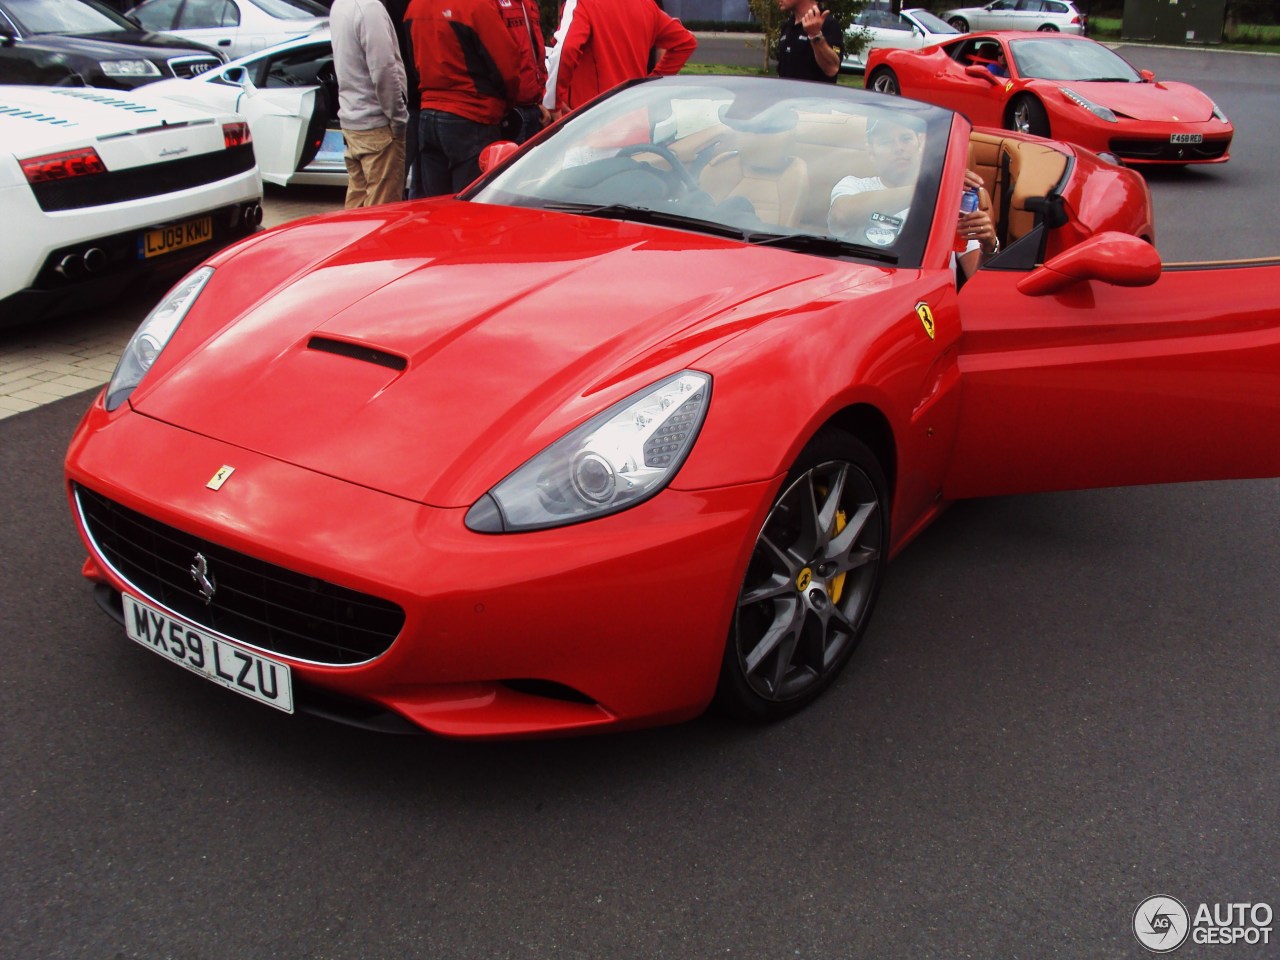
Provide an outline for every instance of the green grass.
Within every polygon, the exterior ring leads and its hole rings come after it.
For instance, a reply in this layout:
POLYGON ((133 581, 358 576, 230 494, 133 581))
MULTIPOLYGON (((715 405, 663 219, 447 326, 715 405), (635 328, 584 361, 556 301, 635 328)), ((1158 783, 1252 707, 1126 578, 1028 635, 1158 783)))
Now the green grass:
MULTIPOLYGON (((681 71, 681 75, 724 75, 747 76, 776 76, 776 72, 758 67, 737 66, 718 64, 686 63, 681 71)), ((846 74, 842 73, 838 80, 838 84, 859 88, 863 88, 863 78, 861 74, 846 74)))

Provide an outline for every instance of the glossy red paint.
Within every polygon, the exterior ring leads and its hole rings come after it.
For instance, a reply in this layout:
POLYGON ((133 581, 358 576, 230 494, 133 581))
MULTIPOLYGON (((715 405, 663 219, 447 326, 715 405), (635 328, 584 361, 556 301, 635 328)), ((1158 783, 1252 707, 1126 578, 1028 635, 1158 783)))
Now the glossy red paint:
POLYGON ((784 478, 811 439, 832 426, 865 442, 888 477, 890 554, 898 551, 956 497, 1280 473, 1280 262, 1160 271, 1154 248, 1137 238, 1151 230, 1149 197, 1138 175, 1058 144, 1071 163, 1059 197, 1068 222, 1044 231, 1042 264, 992 261, 958 290, 949 260, 970 126, 954 119, 921 266, 899 267, 869 258, 817 255, 675 228, 449 198, 347 212, 267 232, 215 256, 213 277, 128 403, 108 412, 98 397, 77 430, 65 460, 70 502, 91 557, 84 575, 118 590, 130 589, 80 522, 75 490, 80 485, 160 523, 302 575, 373 595, 401 607, 406 623, 386 653, 349 667, 289 660, 300 685, 341 695, 447 737, 485 738, 562 735, 674 722, 699 714, 713 697, 749 559, 784 478), (619 400, 685 369, 712 377, 705 419, 686 461, 664 489, 638 505, 584 522, 522 533, 478 534, 464 522, 471 505, 532 456, 619 400), (223 464, 236 471, 216 492, 206 485, 223 464), (376 352, 379 363, 358 363, 345 349, 376 352))
POLYGON ((943 44, 919 50, 875 49, 869 56, 864 82, 871 89, 879 72, 892 71, 902 95, 960 111, 977 126, 1016 129, 1015 115, 1020 102, 1029 101, 1043 110, 1047 129, 1029 131, 1074 144, 1098 153, 1112 153, 1131 165, 1226 163, 1234 130, 1229 120, 1215 116, 1215 105, 1205 94, 1187 83, 1146 79, 1136 82, 1046 79, 1021 75, 1011 46, 1023 42, 1071 45, 1098 44, 1084 37, 1003 31, 971 34, 943 44), (989 61, 968 54, 974 43, 1000 44, 1010 68, 1008 77, 995 77, 982 64, 989 61), (1116 122, 1109 122, 1081 104, 1077 97, 1113 112, 1116 122), (1173 143, 1173 137, 1204 138, 1201 145, 1173 143))

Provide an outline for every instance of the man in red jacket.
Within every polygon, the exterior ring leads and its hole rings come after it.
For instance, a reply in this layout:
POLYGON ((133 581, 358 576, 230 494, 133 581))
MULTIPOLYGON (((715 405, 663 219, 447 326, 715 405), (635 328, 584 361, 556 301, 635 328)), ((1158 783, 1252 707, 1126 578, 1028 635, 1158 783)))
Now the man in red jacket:
POLYGON ((566 0, 555 43, 548 57, 548 75, 544 105, 558 117, 622 82, 648 75, 648 59, 653 47, 664 51, 652 71, 659 75, 675 75, 696 49, 697 39, 677 20, 669 16, 652 0, 566 0))
POLYGON ((479 175, 478 158, 484 147, 500 138, 500 120, 515 104, 536 102, 538 91, 534 71, 526 69, 523 56, 507 20, 524 14, 522 0, 411 0, 406 14, 419 76, 420 101, 418 166, 423 197, 458 192, 479 175))

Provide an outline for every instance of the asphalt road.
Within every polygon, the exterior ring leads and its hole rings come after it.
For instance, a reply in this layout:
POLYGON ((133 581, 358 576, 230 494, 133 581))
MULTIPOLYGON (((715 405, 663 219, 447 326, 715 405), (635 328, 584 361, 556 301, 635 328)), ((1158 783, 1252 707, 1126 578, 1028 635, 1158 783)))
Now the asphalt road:
MULTIPOLYGON (((367 734, 303 716, 286 718, 186 674, 131 642, 95 607, 78 571, 84 556, 61 492, 60 456, 88 397, 82 395, 0 421, 3 528, 0 588, 0 956, 19 958, 681 958, 1135 958, 1147 956, 1131 932, 1132 913, 1144 897, 1167 893, 1190 905, 1263 901, 1280 910, 1280 480, 1230 482, 995 499, 959 504, 894 562, 871 630, 842 680, 814 707, 782 725, 753 729, 709 717, 679 727, 608 738, 481 746, 367 734)), ((1211 171, 1155 178, 1161 251, 1203 250, 1203 240, 1248 243, 1244 255, 1280 251, 1275 175, 1277 60, 1251 61, 1235 75, 1229 60, 1205 65, 1205 85, 1243 126, 1234 161, 1211 171)), ((1183 945, 1174 957, 1240 960, 1277 956, 1274 931, 1270 947, 1183 945)))

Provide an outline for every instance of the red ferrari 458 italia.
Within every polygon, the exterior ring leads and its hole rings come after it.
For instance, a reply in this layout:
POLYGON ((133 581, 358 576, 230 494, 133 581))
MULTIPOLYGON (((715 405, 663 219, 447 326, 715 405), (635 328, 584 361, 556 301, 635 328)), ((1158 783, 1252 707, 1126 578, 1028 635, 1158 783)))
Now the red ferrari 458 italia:
POLYGON ((364 726, 483 738, 581 733, 681 721, 718 704, 745 719, 782 718, 813 700, 849 662, 870 618, 888 561, 958 497, 1280 474, 1280 262, 1164 269, 1154 246, 1148 189, 1137 173, 1061 143, 973 127, 944 108, 840 87, 770 79, 705 76, 650 79, 617 89, 525 144, 490 147, 488 172, 462 195, 348 211, 269 230, 217 254, 179 283, 143 322, 76 432, 65 461, 69 504, 89 554, 83 571, 129 638, 191 672, 276 709, 314 711, 364 726), (966 167, 982 176, 999 249, 962 284, 953 260, 966 167), (862 214, 831 228, 832 196, 858 194, 862 214))
POLYGON ((1227 162, 1234 127, 1211 99, 1193 86, 1176 81, 1158 81, 1150 71, 1139 71, 1108 48, 1087 38, 1045 33, 999 32, 970 34, 920 51, 873 50, 865 74, 867 87, 882 93, 899 94, 938 104, 965 114, 975 125, 1004 128, 1065 141, 1115 156, 1127 164, 1174 164, 1227 162))

